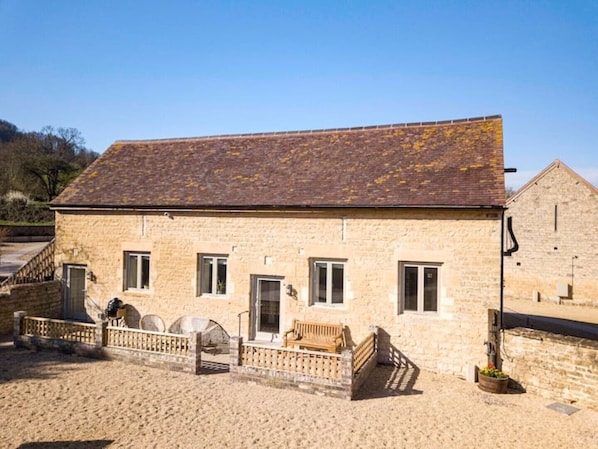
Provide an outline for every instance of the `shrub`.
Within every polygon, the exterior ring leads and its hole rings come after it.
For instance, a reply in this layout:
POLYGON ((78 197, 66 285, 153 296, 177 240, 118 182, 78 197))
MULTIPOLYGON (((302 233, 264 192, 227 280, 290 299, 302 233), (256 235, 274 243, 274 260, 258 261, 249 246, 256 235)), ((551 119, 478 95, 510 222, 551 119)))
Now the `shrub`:
POLYGON ((0 199, 0 221, 4 221, 18 223, 33 223, 54 222, 54 212, 50 210, 48 205, 45 203, 36 203, 28 201, 25 197, 19 196, 15 196, 9 199, 5 197, 0 199))

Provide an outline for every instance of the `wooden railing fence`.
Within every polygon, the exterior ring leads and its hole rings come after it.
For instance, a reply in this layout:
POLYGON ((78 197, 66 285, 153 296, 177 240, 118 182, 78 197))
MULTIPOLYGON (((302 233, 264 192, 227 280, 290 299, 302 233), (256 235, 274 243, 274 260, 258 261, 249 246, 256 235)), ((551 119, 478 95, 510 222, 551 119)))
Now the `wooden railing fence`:
MULTIPOLYGON (((185 335, 165 333, 110 326, 105 321, 94 324, 26 316, 26 312, 20 311, 14 314, 15 324, 14 337, 15 345, 32 348, 53 348, 97 358, 116 358, 124 361, 199 374, 201 370, 202 333, 185 335)), ((377 363, 377 327, 371 326, 372 331, 354 350, 345 349, 340 354, 287 348, 253 343, 243 343, 242 337, 230 337, 230 370, 233 380, 259 382, 284 388, 297 388, 314 393, 351 399, 369 375, 377 363)))
POLYGON ((14 312, 14 346, 35 349, 55 349, 70 353, 96 358, 118 359, 123 361, 170 370, 199 374, 201 370, 202 334, 197 332, 183 335, 148 331, 137 329, 108 326, 106 321, 93 324, 27 316, 25 311, 14 312))
POLYGON ((355 348, 353 356, 353 370, 354 374, 357 373, 374 353, 375 351, 375 346, 376 342, 374 333, 371 333, 355 348))
POLYGON ((127 328, 107 326, 107 346, 117 347, 136 350, 157 352, 162 353, 180 355, 187 355, 189 348, 189 337, 184 335, 141 330, 132 328, 127 328))
POLYGON ((96 325, 84 323, 35 317, 24 317, 23 322, 23 335, 38 336, 53 339, 58 339, 83 343, 95 344, 96 325))
POLYGON ((340 354, 307 350, 298 350, 250 342, 244 343, 242 337, 230 337, 230 373, 234 381, 256 382, 280 388, 301 389, 301 391, 341 398, 352 399, 377 364, 378 349, 377 344, 378 327, 370 326, 371 331, 363 341, 354 349, 344 349, 340 354))
POLYGON ((54 263, 55 239, 52 239, 43 249, 16 272, 0 283, 0 287, 11 286, 11 285, 31 283, 48 281, 53 279, 55 270, 54 263))
POLYGON ((247 344, 241 346, 241 364, 245 366, 249 366, 291 373, 295 373, 314 377, 340 380, 341 376, 341 355, 321 352, 294 350, 285 348, 273 347, 251 344, 247 344))

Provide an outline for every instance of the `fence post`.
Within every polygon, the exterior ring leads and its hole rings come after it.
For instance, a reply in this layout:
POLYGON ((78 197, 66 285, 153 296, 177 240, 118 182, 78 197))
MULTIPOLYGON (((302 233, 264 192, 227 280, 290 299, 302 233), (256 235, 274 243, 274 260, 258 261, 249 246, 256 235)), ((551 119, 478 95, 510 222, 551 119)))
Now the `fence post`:
POLYGON ((494 309, 488 309, 488 329, 487 352, 488 362, 500 369, 502 364, 502 360, 500 352, 500 337, 499 332, 502 327, 501 322, 501 316, 499 311, 494 309))
POLYGON ((24 332, 23 326, 24 318, 26 315, 26 311, 16 311, 13 316, 14 316, 13 342, 13 344, 18 348, 18 342, 19 338, 24 332))
POLYGON ((241 366, 241 349, 243 342, 243 337, 239 336, 231 336, 229 344, 230 344, 230 363, 229 361, 230 367, 230 371, 233 372, 237 367, 241 366))
POLYGON ((343 390, 345 390, 345 396, 348 400, 352 398, 353 376, 353 351, 350 349, 344 349, 341 353, 341 385, 343 390))
POLYGON ((202 340, 202 332, 193 332, 189 334, 189 339, 188 362, 190 366, 190 369, 193 374, 199 374, 201 369, 201 362, 202 340))
POLYGON ((96 321, 95 336, 95 346, 99 348, 103 347, 107 345, 107 329, 108 321, 96 321))
POLYGON ((378 352, 378 334, 379 330, 378 326, 374 325, 370 325, 368 330, 374 334, 374 354, 377 354, 378 352))

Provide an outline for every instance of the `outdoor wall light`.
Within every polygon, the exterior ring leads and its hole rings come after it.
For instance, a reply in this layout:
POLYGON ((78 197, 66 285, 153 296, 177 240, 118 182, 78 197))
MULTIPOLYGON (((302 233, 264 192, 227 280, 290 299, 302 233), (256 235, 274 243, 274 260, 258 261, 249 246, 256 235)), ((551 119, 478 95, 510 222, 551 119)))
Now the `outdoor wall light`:
POLYGON ((287 284, 286 289, 286 291, 287 295, 292 297, 296 299, 297 293, 295 289, 293 288, 292 284, 287 284))

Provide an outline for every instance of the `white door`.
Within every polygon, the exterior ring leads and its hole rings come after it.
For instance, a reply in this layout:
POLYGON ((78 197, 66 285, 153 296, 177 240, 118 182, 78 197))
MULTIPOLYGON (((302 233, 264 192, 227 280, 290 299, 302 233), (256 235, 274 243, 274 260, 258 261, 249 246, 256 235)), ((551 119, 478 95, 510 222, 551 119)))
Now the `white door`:
POLYGON ((255 276, 251 311, 252 339, 262 341, 272 342, 281 340, 282 329, 281 328, 282 321, 281 317, 282 313, 282 280, 278 278, 255 276))

